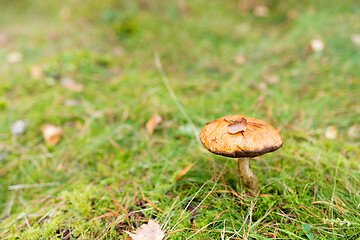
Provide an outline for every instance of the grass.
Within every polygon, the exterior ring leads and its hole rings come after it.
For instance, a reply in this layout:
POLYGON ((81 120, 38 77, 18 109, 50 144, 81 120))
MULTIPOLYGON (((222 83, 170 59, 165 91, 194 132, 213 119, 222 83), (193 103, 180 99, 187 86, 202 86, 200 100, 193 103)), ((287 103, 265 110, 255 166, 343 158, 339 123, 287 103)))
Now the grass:
POLYGON ((360 89, 360 48, 351 41, 351 36, 360 32, 360 8, 356 1, 303 1, 300 6, 296 1, 256 1, 255 5, 265 4, 270 10, 266 17, 254 17, 251 1, 214 1, 117 1, 111 0, 82 2, 71 0, 53 2, 25 1, 3 1, 0 19, 0 62, 0 239, 126 239, 126 231, 132 231, 150 219, 156 219, 170 239, 360 239, 360 176, 359 135, 348 134, 360 121, 359 93, 360 89), (250 199, 239 181, 235 160, 212 155, 197 142, 193 132, 199 132, 204 124, 220 116, 243 114, 268 121, 280 130, 285 145, 278 151, 258 158, 252 164, 262 187, 260 195, 250 199), (41 126, 47 123, 61 126, 65 132, 56 146, 47 146, 41 135, 41 126), (60 85, 62 77, 69 77, 84 85, 84 92, 72 92, 60 85), (155 114, 162 115, 163 121, 151 136, 146 132, 145 124, 155 114), (27 121, 26 131, 20 135, 11 135, 10 127, 19 118, 27 121), (315 38, 321 38, 326 45, 323 52, 310 52, 306 46, 315 38), (5 62, 8 54, 15 51, 24 55, 22 62, 12 64, 5 62), (39 79, 32 78, 30 72, 34 65, 41 65, 46 73, 39 79), (337 139, 326 139, 325 131, 330 126, 338 126, 337 139), (273 74, 279 76, 279 83, 264 85, 264 77, 273 74), (181 170, 195 162, 194 166, 180 180, 175 181, 181 170), (67 107, 64 103, 71 98, 80 101, 79 105, 67 107), (156 64, 156 54, 160 58, 165 76, 161 75, 156 64), (237 55, 246 56, 246 63, 239 65, 234 61, 237 55))

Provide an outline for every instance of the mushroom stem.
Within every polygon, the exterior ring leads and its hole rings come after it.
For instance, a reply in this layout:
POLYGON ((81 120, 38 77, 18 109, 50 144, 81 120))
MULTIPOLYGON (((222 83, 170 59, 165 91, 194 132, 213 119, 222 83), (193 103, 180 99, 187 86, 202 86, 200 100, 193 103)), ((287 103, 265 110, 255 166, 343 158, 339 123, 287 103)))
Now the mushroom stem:
POLYGON ((250 189, 250 194, 256 194, 258 189, 258 179, 254 173, 253 172, 250 165, 250 158, 246 157, 242 158, 239 158, 238 161, 238 167, 240 175, 240 177, 245 186, 250 189))

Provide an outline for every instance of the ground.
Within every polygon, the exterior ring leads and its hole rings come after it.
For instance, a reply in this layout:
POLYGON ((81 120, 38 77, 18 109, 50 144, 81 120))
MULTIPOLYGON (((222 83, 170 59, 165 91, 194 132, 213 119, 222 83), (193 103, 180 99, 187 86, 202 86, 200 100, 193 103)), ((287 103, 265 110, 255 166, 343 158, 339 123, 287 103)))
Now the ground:
POLYGON ((151 218, 160 224, 168 239, 360 239, 360 162, 359 139, 360 107, 359 103, 360 77, 359 65, 360 59, 360 6, 356 0, 285 1, 207 1, 203 0, 129 1, 82 1, 76 0, 54 1, 27 0, 15 1, 6 0, 1 2, 0 32, 0 239, 127 239, 126 231, 133 231, 151 218), (239 179, 236 160, 211 154, 197 140, 198 133, 207 122, 228 115, 241 114, 268 121, 280 131, 284 144, 280 150, 254 159, 252 165, 259 178, 261 193, 254 197, 248 196, 239 179), (63 129, 60 141, 53 146, 45 142, 40 129, 45 124, 53 124, 63 129), (145 125, 156 113, 163 119, 151 135, 145 125), (25 129, 16 135, 10 129, 17 120, 25 120, 25 129), (84 89, 70 89, 63 85, 66 78, 78 83, 84 89), (310 47, 316 38, 319 48, 310 47))

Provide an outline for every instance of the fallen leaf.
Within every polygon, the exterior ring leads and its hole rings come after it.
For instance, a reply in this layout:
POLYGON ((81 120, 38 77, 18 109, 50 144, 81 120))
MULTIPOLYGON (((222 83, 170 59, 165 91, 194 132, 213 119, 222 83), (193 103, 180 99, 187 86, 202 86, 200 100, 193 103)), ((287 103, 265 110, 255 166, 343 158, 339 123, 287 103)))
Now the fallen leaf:
POLYGON ((84 86, 80 83, 75 82, 73 79, 69 78, 62 78, 60 81, 61 85, 65 87, 69 90, 75 92, 82 92, 84 88, 84 86))
POLYGON ((325 131, 325 137, 328 139, 332 140, 336 138, 337 136, 338 131, 338 127, 336 126, 329 126, 325 131))
POLYGON ((269 11, 269 10, 266 6, 262 5, 259 5, 255 7, 253 12, 254 16, 261 17, 266 17, 268 15, 269 11))
POLYGON ((355 138, 359 136, 360 129, 360 125, 354 124, 356 125, 351 126, 348 130, 348 136, 352 138, 355 138))
POLYGON ((189 9, 189 8, 185 0, 178 0, 178 7, 182 13, 186 13, 189 9))
POLYGON ((299 12, 297 10, 293 9, 292 9, 288 11, 287 12, 287 17, 291 19, 297 19, 299 16, 299 12))
POLYGON ((267 89, 267 84, 265 82, 261 82, 259 83, 252 83, 251 86, 253 88, 260 91, 263 91, 267 89))
POLYGON ((8 39, 6 34, 4 33, 0 33, 0 45, 5 45, 6 44, 8 39))
POLYGON ((242 65, 246 63, 246 59, 244 55, 238 55, 235 59, 235 63, 238 65, 242 65))
POLYGON ((256 103, 260 104, 265 102, 266 99, 265 96, 262 95, 260 96, 256 99, 256 103))
POLYGON ((17 135, 21 134, 25 131, 26 123, 24 120, 17 120, 16 122, 11 125, 11 131, 13 135, 17 135))
POLYGON ((354 34, 351 36, 351 40, 355 45, 360 46, 360 34, 354 34))
POLYGON ((177 181, 181 179, 190 169, 194 166, 195 162, 190 165, 186 167, 175 177, 175 181, 177 181))
POLYGON ((325 43, 320 39, 313 39, 310 43, 309 47, 311 51, 315 52, 319 52, 323 51, 325 47, 325 43))
POLYGON ((0 151, 9 151, 12 149, 10 147, 1 143, 0 144, 0 151))
POLYGON ((44 77, 44 73, 43 68, 41 65, 35 65, 31 68, 30 72, 31 78, 36 79, 42 79, 44 77))
POLYGON ((255 1, 253 0, 239 0, 238 5, 238 9, 241 11, 247 11, 253 9, 255 5, 255 1))
POLYGON ((67 99, 64 103, 65 106, 77 106, 81 105, 81 101, 77 99, 67 99))
POLYGON ((23 56, 22 53, 18 52, 12 52, 8 54, 6 60, 9 63, 17 63, 22 61, 23 60, 23 56))
POLYGON ((45 124, 47 125, 43 125, 41 130, 44 138, 47 144, 52 145, 54 145, 58 143, 62 134, 62 128, 59 127, 51 124, 45 124))
POLYGON ((267 83, 273 85, 275 85, 279 83, 279 76, 274 74, 271 74, 263 76, 263 80, 267 83))
POLYGON ((158 223, 157 224, 154 220, 150 219, 148 223, 149 224, 144 224, 139 227, 134 233, 127 232, 132 239, 135 240, 162 240, 164 237, 165 236, 158 223))
POLYGON ((123 55, 124 51, 122 47, 118 46, 116 48, 115 46, 112 50, 112 54, 116 56, 120 56, 123 55))
POLYGON ((160 115, 156 114, 146 123, 146 129, 149 135, 153 135, 152 134, 154 130, 157 126, 159 124, 162 122, 162 117, 160 115))

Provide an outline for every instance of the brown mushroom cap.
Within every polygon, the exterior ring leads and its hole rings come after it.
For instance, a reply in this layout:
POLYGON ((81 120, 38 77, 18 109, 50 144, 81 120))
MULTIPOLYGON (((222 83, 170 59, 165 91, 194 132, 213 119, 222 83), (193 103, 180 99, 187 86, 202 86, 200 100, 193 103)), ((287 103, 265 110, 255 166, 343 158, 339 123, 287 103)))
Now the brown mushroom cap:
POLYGON ((200 134, 200 138, 204 146, 211 152, 216 154, 234 158, 243 157, 255 157, 266 153, 275 151, 281 147, 283 143, 283 141, 276 129, 266 122, 253 118, 241 115, 234 115, 221 118, 208 123, 202 130, 200 134), (229 133, 228 130, 229 120, 235 121, 244 117, 248 121, 247 128, 244 132, 240 132, 233 134, 229 133), (260 124, 260 127, 250 125, 251 123, 260 124))

